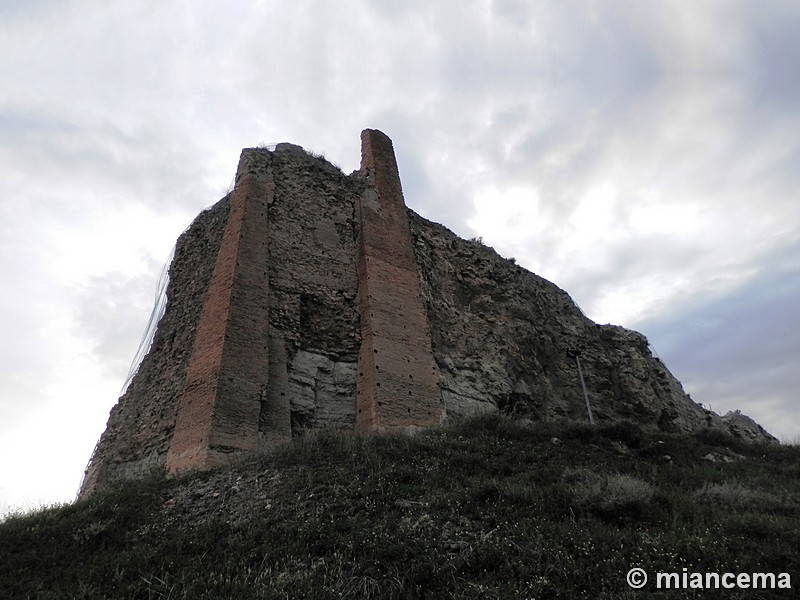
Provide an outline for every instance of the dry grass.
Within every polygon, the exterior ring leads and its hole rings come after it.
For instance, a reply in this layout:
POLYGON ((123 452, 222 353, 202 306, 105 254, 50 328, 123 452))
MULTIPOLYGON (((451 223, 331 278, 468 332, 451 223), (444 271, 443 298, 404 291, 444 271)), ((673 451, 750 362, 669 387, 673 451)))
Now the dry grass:
POLYGON ((68 598, 168 599, 273 598, 543 598, 614 599, 638 597, 625 584, 625 574, 632 565, 651 571, 799 571, 796 533, 800 528, 800 447, 745 447, 731 440, 646 434, 631 424, 593 427, 574 423, 521 423, 491 414, 453 425, 410 435, 361 435, 323 430, 228 468, 174 479, 156 478, 126 485, 76 504, 11 516, 0 527, 0 597, 45 600, 68 598), (736 463, 710 463, 701 457, 735 443, 736 463))

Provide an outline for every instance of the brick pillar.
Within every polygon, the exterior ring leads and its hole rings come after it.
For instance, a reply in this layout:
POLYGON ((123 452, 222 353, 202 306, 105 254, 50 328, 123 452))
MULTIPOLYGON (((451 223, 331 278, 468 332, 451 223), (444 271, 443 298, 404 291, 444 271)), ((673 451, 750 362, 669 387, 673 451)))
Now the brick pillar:
POLYGON ((274 193, 274 186, 267 168, 258 169, 254 163, 269 161, 269 154, 242 153, 235 188, 230 201, 230 212, 202 311, 187 372, 184 392, 178 403, 175 428, 167 456, 167 469, 171 473, 187 469, 209 467, 224 461, 232 452, 256 450, 259 445, 259 417, 268 377, 269 328, 268 323, 268 232, 267 209, 274 193))
POLYGON ((433 357, 428 319, 421 296, 419 279, 397 165, 391 141, 385 134, 375 130, 366 130, 361 134, 362 148, 361 174, 371 185, 363 193, 359 203, 359 301, 362 341, 359 357, 359 372, 357 386, 357 427, 364 429, 384 429, 396 427, 424 427, 440 423, 444 413, 437 368, 433 357))

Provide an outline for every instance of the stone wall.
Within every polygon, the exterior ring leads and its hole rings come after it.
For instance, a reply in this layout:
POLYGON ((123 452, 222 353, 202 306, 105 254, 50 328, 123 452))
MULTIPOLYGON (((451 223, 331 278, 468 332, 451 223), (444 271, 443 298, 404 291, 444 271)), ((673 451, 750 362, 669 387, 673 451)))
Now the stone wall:
POLYGON ((652 356, 643 335, 623 328, 592 323, 562 289, 502 257, 478 241, 468 241, 406 209, 391 140, 376 130, 362 133, 362 169, 348 176, 325 160, 291 144, 243 150, 233 193, 199 216, 178 241, 170 273, 167 305, 150 349, 128 389, 113 409, 80 491, 84 495, 118 480, 158 471, 202 467, 228 460, 231 453, 253 451, 315 427, 380 429, 424 427, 480 411, 500 411, 536 420, 561 418, 586 419, 586 409, 574 354, 578 351, 595 419, 600 422, 627 419, 666 431, 692 431, 710 425, 751 440, 775 439, 738 413, 721 417, 693 403, 660 360, 652 356))
POLYGON ((644 335, 615 325, 599 325, 587 318, 564 290, 502 257, 481 242, 462 240, 443 226, 430 222, 409 211, 413 245, 422 281, 422 290, 431 324, 433 351, 439 370, 447 418, 496 410, 535 420, 569 419, 588 420, 587 413, 574 352, 580 352, 582 369, 596 422, 627 420, 669 432, 689 432, 712 426, 749 440, 775 440, 767 432, 736 416, 721 417, 693 402, 663 363, 652 355, 644 335))
POLYGON ((139 477, 151 472, 164 470, 175 423, 177 402, 184 389, 187 368, 214 263, 208 259, 217 255, 229 214, 229 204, 227 196, 199 215, 177 241, 175 253, 169 272, 166 310, 160 321, 150 349, 126 391, 111 411, 106 430, 101 437, 86 473, 81 493, 86 494, 114 480, 139 477))
POLYGON ((243 150, 234 192, 197 218, 179 240, 170 273, 167 306, 150 349, 126 393, 114 408, 88 469, 81 495, 86 494, 115 480, 139 476, 146 472, 207 466, 225 459, 232 452, 253 450, 311 427, 354 427, 356 418, 356 376, 360 331, 357 297, 356 203, 366 185, 361 178, 347 176, 326 161, 290 144, 280 144, 273 152, 259 148, 243 150))
POLYGON ((284 353, 288 397, 290 404, 292 429, 297 433, 308 427, 353 427, 355 423, 356 367, 360 339, 357 301, 356 232, 356 202, 363 188, 363 182, 346 175, 322 158, 310 155, 297 145, 279 144, 272 156, 276 196, 269 209, 270 291, 270 324, 274 333, 274 343, 284 353))

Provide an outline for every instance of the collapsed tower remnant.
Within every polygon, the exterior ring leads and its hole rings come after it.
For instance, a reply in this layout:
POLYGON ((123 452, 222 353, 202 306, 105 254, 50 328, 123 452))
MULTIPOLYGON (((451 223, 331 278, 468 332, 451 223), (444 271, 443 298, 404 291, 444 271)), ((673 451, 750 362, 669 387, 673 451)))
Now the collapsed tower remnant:
MULTIPOLYGON (((231 452, 257 449, 259 445, 259 418, 262 400, 269 385, 269 327, 268 228, 268 204, 273 201, 274 183, 263 174, 242 170, 250 161, 242 161, 230 203, 229 214, 201 313, 187 370, 184 389, 177 404, 174 430, 166 459, 167 468, 171 473, 193 467, 207 467, 223 461, 231 452)), ((267 395, 272 401, 272 433, 289 435, 289 406, 284 390, 282 403, 272 393, 267 395)))
POLYGON ((432 350, 429 323, 421 295, 419 275, 412 246, 410 230, 396 161, 390 139, 380 132, 366 129, 362 134, 362 157, 361 172, 368 184, 361 196, 357 208, 359 228, 358 259, 359 291, 359 311, 361 319, 361 345, 359 355, 358 397, 356 426, 360 428, 381 428, 404 426, 428 426, 440 423, 443 415, 443 401, 439 386, 438 374, 432 350))
MULTIPOLYGON (((285 360, 281 363, 281 344, 274 341, 270 357, 269 314, 269 240, 268 206, 274 202, 275 186, 271 166, 263 154, 244 153, 238 170, 227 221, 198 324, 183 391, 177 405, 175 427, 165 461, 170 473, 190 468, 207 467, 222 462, 233 452, 258 449, 261 437, 279 439, 292 435, 285 360), (265 428, 258 435, 262 402, 266 403, 265 428)), ((413 253, 406 209, 391 141, 379 131, 369 130, 362 133, 362 163, 360 175, 366 183, 356 205, 358 226, 357 261, 361 343, 358 362, 356 427, 378 429, 402 426, 426 426, 442 422, 442 404, 426 313, 420 294, 420 284, 413 253)))
POLYGON ((690 431, 712 425, 749 439, 775 439, 738 412, 721 417, 693 403, 663 364, 653 356, 643 335, 619 327, 595 324, 582 313, 563 290, 503 258, 478 241, 467 241, 406 209, 391 139, 377 130, 363 131, 361 169, 348 176, 323 159, 292 144, 242 150, 233 192, 199 215, 178 241, 170 270, 167 306, 149 350, 111 416, 88 467, 80 493, 84 496, 117 480, 139 477, 153 471, 176 472, 222 464, 238 453, 255 451, 310 428, 331 427, 376 430, 428 427, 455 416, 500 410, 533 419, 582 418, 584 400, 569 349, 580 348, 596 420, 628 419, 668 431, 690 431))

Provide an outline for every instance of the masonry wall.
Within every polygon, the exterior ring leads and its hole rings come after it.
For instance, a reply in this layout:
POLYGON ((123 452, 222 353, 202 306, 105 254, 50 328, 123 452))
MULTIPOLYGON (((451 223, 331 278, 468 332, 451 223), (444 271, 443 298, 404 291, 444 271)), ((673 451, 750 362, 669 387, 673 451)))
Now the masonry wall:
POLYGON ((167 467, 170 473, 191 468, 201 468, 224 462, 230 453, 255 450, 260 446, 259 417, 268 382, 269 311, 268 246, 268 228, 267 207, 274 193, 274 186, 268 169, 254 162, 269 163, 270 155, 243 154, 238 169, 234 191, 230 198, 230 212, 207 292, 187 370, 185 387, 178 403, 175 427, 167 458, 167 467))
POLYGON ((444 414, 437 369, 433 358, 427 314, 421 298, 419 276, 412 248, 406 209, 391 140, 379 131, 367 130, 362 133, 362 154, 361 175, 368 183, 359 200, 359 302, 362 342, 359 355, 358 406, 357 424, 359 428, 378 429, 397 427, 426 427, 440 423, 444 414))
POLYGON ((580 350, 594 417, 600 422, 626 418, 667 431, 691 431, 711 424, 750 439, 769 440, 767 433, 741 415, 720 417, 693 403, 659 359, 653 357, 643 335, 620 327, 596 324, 584 316, 564 291, 477 242, 467 241, 406 209, 391 140, 376 130, 362 133, 362 169, 348 176, 325 160, 291 144, 243 150, 234 192, 200 215, 178 241, 170 273, 167 306, 151 348, 125 394, 114 408, 86 474, 82 496, 116 481, 158 471, 203 467, 228 460, 231 454, 256 450, 311 428, 328 427, 371 429, 424 427, 474 412, 499 410, 532 419, 585 418, 585 406, 572 350, 580 350))
POLYGON ((279 144, 272 154, 275 189, 274 200, 269 208, 270 290, 270 323, 276 350, 283 353, 292 428, 297 435, 307 428, 327 427, 351 428, 355 425, 356 367, 360 338, 357 302, 356 233, 356 201, 365 185, 360 180, 346 175, 321 157, 315 156, 292 144, 279 144))
POLYGON ((179 240, 170 273, 167 306, 152 346, 126 393, 115 406, 88 469, 81 494, 86 494, 115 480, 166 469, 173 471, 213 464, 235 452, 253 450, 316 427, 354 427, 356 418, 356 377, 360 330, 358 306, 356 203, 366 183, 360 178, 347 176, 328 162, 290 144, 281 144, 274 150, 244 149, 234 192, 197 218, 179 240))
POLYGON ((584 420, 588 419, 576 363, 569 351, 579 350, 595 419, 600 422, 628 419, 667 431, 690 431, 706 426, 712 416, 690 399, 663 363, 651 355, 646 338, 637 332, 610 325, 598 325, 585 316, 564 290, 502 257, 480 242, 460 239, 450 231, 409 211, 415 254, 422 281, 422 291, 431 323, 433 352, 441 374, 442 391, 448 418, 481 412, 499 410, 538 421, 565 418, 584 420))
POLYGON ((177 401, 183 392, 187 370, 196 331, 214 264, 209 258, 217 255, 229 213, 228 199, 224 198, 212 207, 202 212, 178 239, 174 257, 169 269, 168 300, 164 315, 160 321, 150 349, 127 389, 110 413, 107 426, 99 441, 86 474, 81 493, 86 494, 115 480, 138 477, 165 469, 166 457, 174 429, 177 401))

